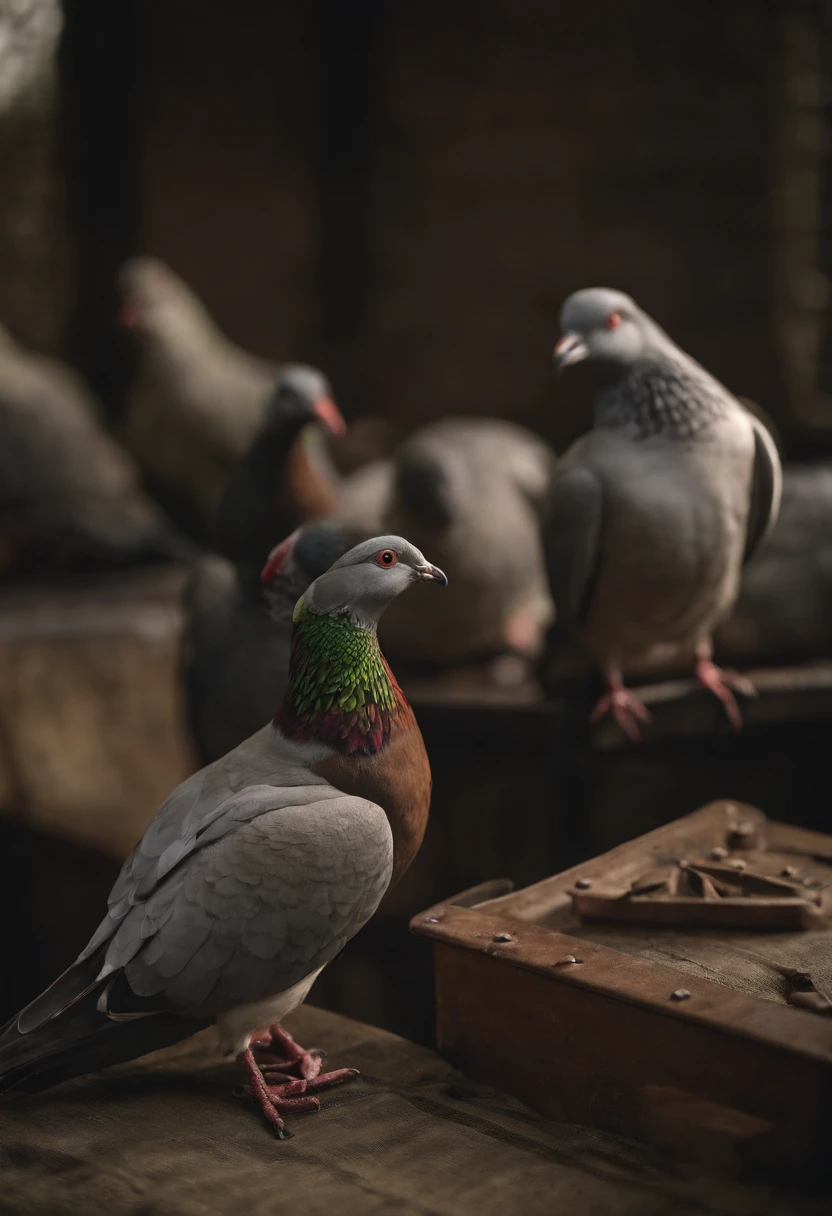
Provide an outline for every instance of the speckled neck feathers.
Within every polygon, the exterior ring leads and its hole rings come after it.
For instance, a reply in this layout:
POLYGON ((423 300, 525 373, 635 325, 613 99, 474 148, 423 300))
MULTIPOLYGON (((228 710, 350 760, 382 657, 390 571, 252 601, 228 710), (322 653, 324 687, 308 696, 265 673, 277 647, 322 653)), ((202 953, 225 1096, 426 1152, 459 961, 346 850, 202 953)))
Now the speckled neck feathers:
POLYGON ((639 439, 661 434, 672 439, 688 439, 730 410, 731 397, 723 387, 701 367, 681 353, 673 351, 648 360, 641 360, 619 378, 599 389, 595 404, 595 425, 599 428, 622 429, 639 439))
POLYGON ((356 626, 347 615, 312 613, 300 599, 296 609, 287 690, 275 722, 285 737, 300 741, 316 741, 326 743, 342 754, 372 755, 384 747, 394 729, 413 721, 412 712, 380 650, 375 632, 356 626))

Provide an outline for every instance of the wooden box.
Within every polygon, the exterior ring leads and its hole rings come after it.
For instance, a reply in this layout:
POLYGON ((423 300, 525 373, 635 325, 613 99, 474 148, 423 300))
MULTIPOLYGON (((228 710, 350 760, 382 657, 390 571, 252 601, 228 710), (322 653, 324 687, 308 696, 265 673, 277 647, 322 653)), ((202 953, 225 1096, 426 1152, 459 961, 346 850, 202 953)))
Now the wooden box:
POLYGON ((415 917, 410 928, 434 942, 439 1048, 469 1075, 509 1092, 549 1118, 598 1126, 665 1145, 714 1168, 740 1169, 746 1162, 789 1168, 826 1168, 828 1131, 832 1123, 832 1015, 832 837, 773 822, 742 803, 717 802, 561 874, 514 893, 507 882, 487 883, 415 917), (711 869, 721 892, 680 888, 678 874, 690 883, 698 864, 711 869), (741 891, 717 877, 726 867, 746 882, 741 891))

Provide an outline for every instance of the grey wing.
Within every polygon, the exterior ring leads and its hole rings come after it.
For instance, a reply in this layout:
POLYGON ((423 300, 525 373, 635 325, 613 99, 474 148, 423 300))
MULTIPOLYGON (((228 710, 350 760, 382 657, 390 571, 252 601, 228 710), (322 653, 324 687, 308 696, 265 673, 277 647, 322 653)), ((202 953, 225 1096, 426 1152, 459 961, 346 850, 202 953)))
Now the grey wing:
POLYGON ((551 486, 544 519, 544 548, 550 587, 556 610, 558 624, 578 624, 584 619, 588 610, 598 564, 603 501, 602 483, 588 468, 578 466, 556 474, 551 486))
POLYGON ((782 470, 776 447, 770 433, 760 420, 749 414, 754 434, 754 456, 750 492, 750 500, 746 542, 743 561, 747 562, 755 553, 777 520, 782 492, 782 470))
MULTIPOLYGON (((180 865, 127 913, 108 946, 102 975, 123 969, 131 992, 143 1000, 198 1016, 212 1015, 284 990, 331 961, 376 910, 392 873, 392 835, 384 812, 375 804, 334 791, 314 804, 279 808, 244 823, 180 865)), ((114 1007, 113 1012, 130 1012, 128 1008, 114 1007)))
MULTIPOLYGON (((58 1013, 71 1000, 77 975, 88 975, 87 960, 103 958, 126 919, 134 925, 137 909, 144 909, 155 895, 160 899, 165 878, 172 874, 182 877, 185 861, 192 861, 200 852, 249 821, 283 808, 305 808, 343 795, 297 763, 288 763, 275 752, 274 732, 267 726, 220 760, 198 771, 173 791, 149 825, 138 845, 124 864, 108 899, 108 912, 77 960, 56 982, 29 1005, 21 1019, 21 1029, 28 1031, 58 1013)), ((175 884, 164 886, 165 897, 175 894, 175 884)), ((152 915, 141 932, 150 933, 153 922, 152 915)))

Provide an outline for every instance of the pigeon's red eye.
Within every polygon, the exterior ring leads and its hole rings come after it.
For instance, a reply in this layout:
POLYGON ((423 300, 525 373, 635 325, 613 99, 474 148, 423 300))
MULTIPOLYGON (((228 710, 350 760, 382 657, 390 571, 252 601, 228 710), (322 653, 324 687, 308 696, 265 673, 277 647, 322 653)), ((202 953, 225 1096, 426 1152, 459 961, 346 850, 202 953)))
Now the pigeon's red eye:
POLYGON ((390 549, 386 549, 379 551, 376 555, 375 560, 378 565, 382 567, 392 567, 397 563, 398 559, 396 552, 390 549))
POLYGON ((606 323, 606 328, 609 330, 614 330, 621 324, 622 318, 619 312, 613 312, 608 317, 606 323))

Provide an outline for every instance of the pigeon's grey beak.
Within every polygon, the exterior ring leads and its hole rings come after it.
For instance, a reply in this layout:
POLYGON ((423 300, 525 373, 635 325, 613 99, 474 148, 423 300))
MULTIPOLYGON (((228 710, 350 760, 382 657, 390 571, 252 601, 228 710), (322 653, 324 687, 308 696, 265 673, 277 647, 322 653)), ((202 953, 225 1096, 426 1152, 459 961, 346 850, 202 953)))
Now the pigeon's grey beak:
POLYGON ((430 564, 427 564, 414 567, 417 576, 420 580, 436 582, 445 587, 448 587, 448 579, 442 570, 437 567, 430 564))
POLYGON ((553 351, 553 359, 559 371, 563 370, 568 366, 585 360, 588 356, 589 350, 582 338, 575 332, 567 332, 556 344, 553 351))

